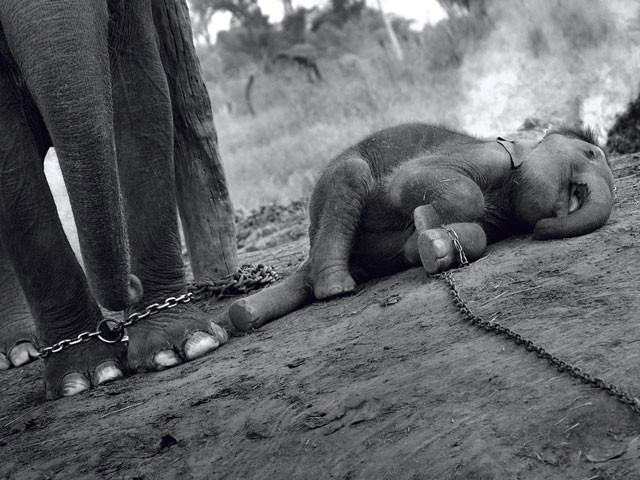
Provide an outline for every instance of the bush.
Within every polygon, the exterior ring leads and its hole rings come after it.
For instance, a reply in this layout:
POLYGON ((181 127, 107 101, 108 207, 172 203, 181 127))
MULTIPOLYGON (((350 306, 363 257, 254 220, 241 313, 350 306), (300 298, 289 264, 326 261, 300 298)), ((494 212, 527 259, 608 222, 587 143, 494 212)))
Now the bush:
POLYGON ((609 130, 608 135, 607 148, 613 153, 624 154, 640 152, 640 96, 630 103, 624 113, 617 116, 613 127, 609 130))

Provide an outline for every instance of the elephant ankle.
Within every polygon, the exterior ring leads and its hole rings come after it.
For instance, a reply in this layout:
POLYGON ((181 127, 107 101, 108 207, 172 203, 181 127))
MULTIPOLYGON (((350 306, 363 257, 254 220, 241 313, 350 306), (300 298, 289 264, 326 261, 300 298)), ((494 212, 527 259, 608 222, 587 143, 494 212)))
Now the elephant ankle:
POLYGON ((65 339, 75 339, 81 333, 95 331, 98 324, 103 318, 102 314, 96 303, 95 309, 87 311, 53 315, 41 316, 36 319, 36 328, 41 346, 50 346, 65 339))
POLYGON ((144 291, 143 295, 139 301, 127 309, 125 313, 130 314, 134 312, 143 310, 151 304, 162 303, 170 297, 178 297, 188 292, 186 280, 183 278, 179 281, 174 281, 173 283, 159 284, 150 284, 143 281, 144 291))

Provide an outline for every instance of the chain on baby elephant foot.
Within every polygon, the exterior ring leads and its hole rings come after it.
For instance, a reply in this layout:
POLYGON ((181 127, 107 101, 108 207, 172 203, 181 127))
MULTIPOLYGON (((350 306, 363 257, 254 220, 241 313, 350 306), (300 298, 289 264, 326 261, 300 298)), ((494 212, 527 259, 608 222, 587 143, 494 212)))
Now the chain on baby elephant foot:
MULTIPOLYGON (((474 313, 462 298, 454 278, 454 272, 450 270, 441 273, 435 276, 445 282, 456 306, 465 321, 482 330, 501 336, 525 348, 527 352, 533 352, 540 358, 547 361, 550 365, 556 368, 558 372, 567 374, 594 388, 604 391, 613 396, 621 403, 626 405, 634 412, 640 414, 640 398, 624 390, 615 384, 607 382, 590 374, 550 353, 539 345, 508 328, 492 320, 485 320, 474 313)), ((449 234, 459 255, 460 268, 469 264, 463 250, 456 233, 445 226, 441 227, 449 234)))
POLYGON ((459 238, 457 234, 454 230, 449 228, 444 225, 440 226, 448 235, 452 241, 455 248, 458 254, 459 266, 462 267, 469 265, 469 262, 461 244, 459 238))

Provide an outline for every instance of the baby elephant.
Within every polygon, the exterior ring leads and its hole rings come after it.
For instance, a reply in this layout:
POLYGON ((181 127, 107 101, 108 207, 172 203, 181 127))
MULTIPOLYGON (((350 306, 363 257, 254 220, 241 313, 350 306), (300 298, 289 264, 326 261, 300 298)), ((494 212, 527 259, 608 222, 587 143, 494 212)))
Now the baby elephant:
POLYGON ((280 284, 234 303, 229 312, 232 322, 240 331, 255 328, 313 301, 353 292, 358 282, 422 265, 428 273, 437 273, 457 265, 458 254, 452 239, 457 237, 469 261, 482 257, 487 244, 517 233, 533 232, 535 239, 550 239, 582 235, 597 229, 607 221, 613 206, 613 176, 605 154, 589 130, 563 128, 549 131, 541 140, 483 140, 439 126, 418 123, 396 126, 371 135, 333 159, 321 175, 310 201, 310 256, 294 275, 280 284))

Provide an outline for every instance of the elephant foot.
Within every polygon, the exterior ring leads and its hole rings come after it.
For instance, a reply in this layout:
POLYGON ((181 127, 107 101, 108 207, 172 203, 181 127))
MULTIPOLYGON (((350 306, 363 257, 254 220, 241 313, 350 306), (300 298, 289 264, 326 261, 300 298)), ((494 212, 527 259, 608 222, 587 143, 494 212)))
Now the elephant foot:
POLYGON ((228 334, 224 329, 212 321, 210 316, 191 304, 183 304, 170 309, 163 310, 137 322, 128 329, 127 333, 129 338, 128 355, 128 364, 133 371, 140 372, 148 372, 162 370, 200 357, 218 348, 229 340, 228 334))
POLYGON ((354 292, 356 288, 356 283, 345 267, 330 267, 320 271, 319 273, 312 274, 314 296, 319 300, 325 299, 354 292))
POLYGON ((93 340, 66 348, 60 352, 52 354, 45 360, 45 383, 46 395, 48 399, 55 399, 61 397, 75 395, 96 386, 122 378, 125 370, 124 366, 125 348, 124 344, 106 344, 94 338, 93 340))
POLYGON ((28 341, 24 341, 15 345, 8 350, 7 353, 0 353, 0 370, 5 370, 14 367, 20 367, 36 360, 39 358, 38 350, 32 342, 28 341))
POLYGON ((9 319, 0 329, 0 370, 5 370, 12 367, 21 367, 38 359, 38 351, 36 345, 36 341, 31 318, 29 316, 16 319, 9 319))
POLYGON ((417 243, 419 255, 424 268, 428 273, 433 274, 439 273, 451 267, 454 263, 456 259, 456 251, 453 242, 445 230, 440 228, 430 229, 423 232, 418 236, 417 243))

